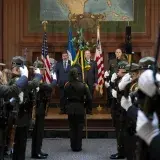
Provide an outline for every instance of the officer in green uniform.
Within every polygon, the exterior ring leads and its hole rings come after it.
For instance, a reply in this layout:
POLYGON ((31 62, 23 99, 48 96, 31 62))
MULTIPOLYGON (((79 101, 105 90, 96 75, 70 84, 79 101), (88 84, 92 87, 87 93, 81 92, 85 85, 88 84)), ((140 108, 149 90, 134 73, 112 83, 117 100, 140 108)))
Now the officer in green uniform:
MULTIPOLYGON (((44 132, 44 127, 45 113, 47 105, 48 100, 49 101, 51 94, 52 91, 54 86, 56 86, 56 80, 53 74, 51 74, 52 81, 51 84, 47 84, 46 82, 42 81, 37 89, 36 102, 36 115, 35 124, 33 129, 32 140, 32 149, 31 154, 32 158, 41 159, 45 159, 49 156, 48 155, 47 153, 43 153, 41 149, 42 148, 42 144, 44 132)), ((42 62, 38 60, 36 61, 35 61, 33 65, 35 69, 39 69, 41 74, 44 76, 45 72, 45 68, 43 62, 42 62)))
MULTIPOLYGON (((31 116, 31 111, 30 100, 29 93, 31 90, 31 89, 39 86, 39 83, 42 78, 43 77, 39 74, 36 74, 34 80, 29 82, 28 85, 25 86, 19 95, 20 96, 15 97, 17 102, 15 106, 15 108, 13 112, 17 114, 16 117, 14 126, 15 124, 16 126, 15 131, 14 142, 13 155, 12 159, 15 160, 24 160, 25 158, 25 152, 26 148, 27 136, 30 124, 31 116)), ((17 57, 13 57, 12 62, 12 72, 14 77, 13 78, 10 83, 11 86, 11 83, 15 83, 19 78, 21 71, 20 67, 21 68, 25 68, 28 71, 26 66, 24 65, 25 61, 23 57, 19 56, 15 56, 17 57)))
POLYGON ((125 61, 120 61, 118 64, 118 70, 117 75, 115 72, 112 76, 110 86, 112 94, 113 99, 112 100, 111 110, 112 114, 113 124, 115 128, 116 132, 117 144, 118 145, 117 147, 118 153, 114 154, 110 156, 110 159, 121 159, 125 158, 124 141, 124 129, 125 131, 124 124, 125 121, 124 116, 124 110, 121 108, 120 103, 121 98, 122 94, 118 87, 119 83, 124 75, 126 74, 125 66, 129 63, 125 61))
POLYGON ((118 68, 118 63, 121 61, 127 61, 127 56, 124 54, 123 54, 121 49, 116 49, 115 54, 116 58, 115 59, 111 59, 109 62, 109 72, 110 74, 109 75, 111 79, 112 74, 116 72, 117 72, 118 68))
POLYGON ((85 114, 85 107, 84 102, 86 103, 86 107, 87 106, 91 105, 91 101, 92 99, 91 94, 87 85, 78 79, 79 75, 78 74, 78 69, 76 68, 72 68, 69 73, 69 82, 66 83, 64 90, 65 96, 67 100, 66 101, 66 108, 68 116, 69 125, 70 131, 70 137, 71 147, 72 151, 73 151, 77 152, 82 150, 82 139, 85 114))
MULTIPOLYGON (((117 58, 109 60, 109 64, 108 67, 109 65, 109 70, 106 71, 104 75, 104 79, 106 83, 109 83, 111 80, 112 74, 117 73, 118 69, 118 63, 121 61, 127 61, 127 56, 124 54, 123 54, 121 49, 116 49, 115 53, 115 57, 117 58)), ((112 96, 111 92, 107 86, 106 85, 107 91, 107 106, 110 107, 111 107, 112 101, 112 96)))

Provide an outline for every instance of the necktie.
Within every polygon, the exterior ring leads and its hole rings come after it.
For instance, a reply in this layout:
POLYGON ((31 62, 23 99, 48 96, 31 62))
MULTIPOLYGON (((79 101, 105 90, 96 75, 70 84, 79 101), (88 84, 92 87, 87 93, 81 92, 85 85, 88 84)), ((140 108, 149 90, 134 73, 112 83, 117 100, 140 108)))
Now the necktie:
POLYGON ((66 70, 67 67, 66 62, 65 60, 64 62, 64 69, 66 70))

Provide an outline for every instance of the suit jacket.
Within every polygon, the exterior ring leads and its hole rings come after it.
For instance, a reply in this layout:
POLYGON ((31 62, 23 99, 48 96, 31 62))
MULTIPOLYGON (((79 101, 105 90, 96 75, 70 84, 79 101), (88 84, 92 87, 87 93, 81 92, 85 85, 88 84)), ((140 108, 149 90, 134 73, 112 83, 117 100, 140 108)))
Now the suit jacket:
POLYGON ((65 70, 63 65, 63 61, 58 62, 56 66, 56 72, 57 78, 57 82, 59 86, 59 87, 63 87, 68 80, 68 75, 71 68, 71 62, 72 61, 68 60, 68 65, 66 70, 65 70))
POLYGON ((98 83, 98 72, 97 63, 93 60, 90 61, 90 66, 91 66, 90 70, 86 71, 86 69, 84 73, 85 77, 85 81, 88 85, 92 86, 95 84, 93 83, 98 83))

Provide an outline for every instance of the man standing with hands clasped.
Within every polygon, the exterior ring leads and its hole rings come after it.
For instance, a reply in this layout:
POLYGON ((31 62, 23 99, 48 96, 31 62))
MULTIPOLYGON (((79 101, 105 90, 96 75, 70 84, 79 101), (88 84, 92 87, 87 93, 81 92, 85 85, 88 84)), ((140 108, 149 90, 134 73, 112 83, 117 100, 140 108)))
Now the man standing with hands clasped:
MULTIPOLYGON (((93 100, 93 98, 94 90, 98 82, 98 70, 97 65, 95 61, 91 59, 91 54, 89 50, 87 50, 84 52, 85 56, 85 61, 86 63, 84 64, 89 66, 87 70, 86 68, 84 74, 85 80, 85 82, 88 86, 93 100)), ((92 114, 92 104, 91 106, 87 108, 87 114, 92 114)))

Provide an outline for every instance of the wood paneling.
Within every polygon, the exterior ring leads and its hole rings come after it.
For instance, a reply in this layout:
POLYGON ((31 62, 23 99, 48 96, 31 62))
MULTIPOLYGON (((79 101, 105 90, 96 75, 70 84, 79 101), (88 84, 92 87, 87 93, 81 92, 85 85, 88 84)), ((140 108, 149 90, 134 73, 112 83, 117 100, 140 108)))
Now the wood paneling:
POLYGON ((2 28, 3 20, 3 0, 0 0, 0 60, 2 63, 3 59, 2 53, 3 51, 3 47, 2 49, 3 43, 3 39, 2 41, 3 37, 2 39, 3 35, 3 26, 2 28))
MULTIPOLYGON (((0 13, 0 16, 3 15, 3 18, 1 16, 0 18, 3 19, 3 31, 2 30, 1 20, 0 21, 0 39, 3 33, 3 48, 0 40, 0 53, 2 53, 2 47, 3 49, 3 57, 5 62, 10 66, 10 63, 13 56, 18 55, 23 55, 24 49, 28 47, 27 61, 32 61, 35 53, 41 53, 42 33, 29 33, 28 30, 28 0, 3 0, 3 10, 2 9, 2 0, 0 0, 0 12, 3 12, 3 14, 0 13)), ((160 4, 159 0, 146 0, 146 28, 144 33, 132 33, 133 49, 134 52, 140 52, 142 57, 145 56, 153 56, 154 54, 157 34, 157 30, 158 22, 160 19, 160 4)), ((123 33, 101 33, 102 49, 103 47, 104 55, 105 68, 107 68, 108 56, 108 52, 114 52, 117 47, 121 47, 124 42, 124 38, 125 34, 123 33)), ((59 33, 49 34, 48 35, 49 51, 54 56, 59 53, 66 49, 67 43, 67 38, 68 40, 67 34, 59 33)), ((87 38, 92 37, 96 38, 96 34, 87 34, 87 38)))
MULTIPOLYGON (((23 50, 27 47, 28 48, 29 60, 31 60, 32 54, 35 50, 41 52, 42 33, 28 33, 28 0, 5 0, 3 4, 3 11, 4 25, 3 23, 4 30, 4 34, 3 39, 4 43, 3 47, 4 55, 4 59, 8 65, 9 64, 12 56, 20 54, 23 54, 23 50)), ((146 33, 133 33, 132 37, 133 45, 133 50, 136 52, 141 52, 142 56, 149 55, 153 55, 154 51, 157 27, 159 19, 159 0, 146 0, 146 33)), ((124 33, 116 33, 118 34, 111 33, 105 34, 101 33, 101 39, 105 58, 108 52, 114 51, 117 47, 121 46, 124 41, 124 33)), ((51 52, 61 52, 66 48, 67 44, 67 34, 57 33, 55 34, 49 34, 48 36, 49 48, 51 52)), ((96 37, 95 33, 91 35, 87 34, 87 37, 96 37)))

